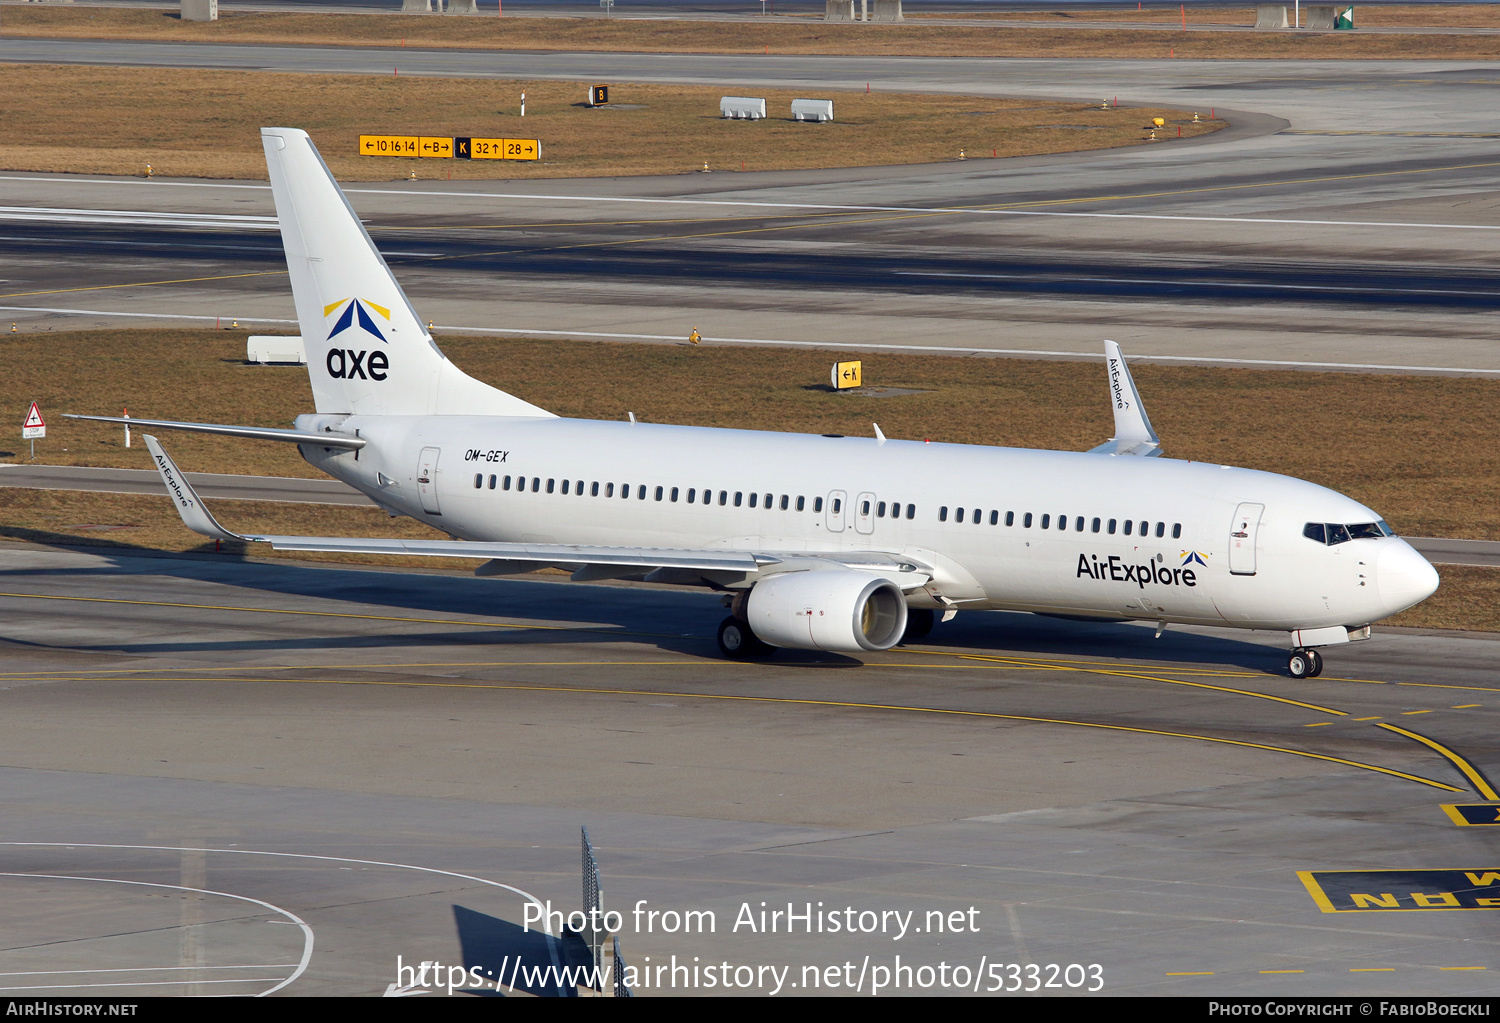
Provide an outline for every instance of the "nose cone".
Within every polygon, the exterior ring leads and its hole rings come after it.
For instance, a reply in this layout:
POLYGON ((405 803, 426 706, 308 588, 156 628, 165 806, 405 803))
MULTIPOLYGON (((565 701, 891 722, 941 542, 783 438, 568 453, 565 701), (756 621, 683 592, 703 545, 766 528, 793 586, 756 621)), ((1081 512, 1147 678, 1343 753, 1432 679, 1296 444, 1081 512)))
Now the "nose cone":
POLYGON ((1432 595, 1439 586, 1439 577, 1432 565, 1405 541, 1398 540, 1387 544, 1378 558, 1376 576, 1379 597, 1388 614, 1393 614, 1412 606, 1432 595))

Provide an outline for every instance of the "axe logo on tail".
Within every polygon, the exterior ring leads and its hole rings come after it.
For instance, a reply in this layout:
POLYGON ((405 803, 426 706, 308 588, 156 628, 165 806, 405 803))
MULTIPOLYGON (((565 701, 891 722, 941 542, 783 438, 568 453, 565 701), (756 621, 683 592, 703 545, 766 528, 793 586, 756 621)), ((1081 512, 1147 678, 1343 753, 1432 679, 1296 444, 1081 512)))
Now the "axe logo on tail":
MULTIPOLYGON (((330 376, 339 379, 366 379, 381 381, 386 380, 390 362, 385 352, 339 347, 329 348, 325 363, 330 376)), ((369 301, 355 298, 340 300, 325 306, 325 319, 343 307, 327 338, 330 342, 334 337, 354 328, 357 321, 358 329, 374 337, 383 344, 390 344, 372 316, 371 311, 390 322, 390 310, 369 301)))

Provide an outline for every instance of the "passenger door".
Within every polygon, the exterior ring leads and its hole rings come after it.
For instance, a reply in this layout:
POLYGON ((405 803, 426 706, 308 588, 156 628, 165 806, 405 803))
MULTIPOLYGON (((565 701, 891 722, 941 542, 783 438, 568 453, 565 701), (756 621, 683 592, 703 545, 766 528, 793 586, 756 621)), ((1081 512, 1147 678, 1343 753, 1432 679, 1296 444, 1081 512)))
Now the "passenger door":
POLYGON ((1229 568, 1232 575, 1254 576, 1257 570, 1256 555, 1258 529, 1264 508, 1263 504, 1246 502, 1238 505, 1231 526, 1229 542, 1229 568))

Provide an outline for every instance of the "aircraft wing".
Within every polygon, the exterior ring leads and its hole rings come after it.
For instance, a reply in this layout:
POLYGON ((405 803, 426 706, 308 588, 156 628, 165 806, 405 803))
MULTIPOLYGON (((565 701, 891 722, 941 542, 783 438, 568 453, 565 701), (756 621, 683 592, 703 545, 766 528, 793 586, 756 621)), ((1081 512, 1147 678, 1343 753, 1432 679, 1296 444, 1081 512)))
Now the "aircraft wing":
POLYGON ((1152 427, 1119 346, 1114 341, 1106 340, 1105 347, 1116 435, 1108 442, 1092 449, 1088 453, 1153 457, 1162 455, 1159 439, 1152 427))
MULTIPOLYGON (((216 540, 267 542, 276 550, 471 558, 488 562, 576 566, 594 571, 576 573, 583 579, 672 571, 752 574, 791 562, 821 562, 888 574, 905 590, 920 587, 930 580, 933 570, 908 558, 875 551, 825 552, 770 552, 705 549, 646 548, 588 545, 299 536, 240 534, 227 529, 216 520, 154 436, 147 434, 143 438, 186 527, 216 540)), ((503 567, 484 574, 501 574, 503 567)))
POLYGON ((238 437, 351 449, 361 448, 368 442, 364 439, 346 434, 329 432, 319 433, 289 429, 252 427, 246 426, 75 414, 63 414, 67 418, 122 424, 127 426, 165 428, 238 437))

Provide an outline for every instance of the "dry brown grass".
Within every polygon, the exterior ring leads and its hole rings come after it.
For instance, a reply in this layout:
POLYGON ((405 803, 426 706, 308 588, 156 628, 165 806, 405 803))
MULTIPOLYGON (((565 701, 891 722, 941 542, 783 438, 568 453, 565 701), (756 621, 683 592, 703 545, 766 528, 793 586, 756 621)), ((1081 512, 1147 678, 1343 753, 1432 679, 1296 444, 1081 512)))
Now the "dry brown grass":
POLYGON ((267 177, 258 130, 274 124, 308 129, 339 179, 346 181, 449 177, 453 179, 595 176, 683 173, 708 165, 719 172, 921 163, 968 158, 1056 153, 1142 144, 1152 117, 1164 117, 1189 137, 1222 128, 1224 121, 1193 123, 1191 111, 1087 107, 1077 104, 930 95, 834 93, 836 122, 819 125, 788 120, 793 91, 761 89, 772 117, 756 122, 724 120, 717 115, 722 87, 614 84, 610 108, 587 109, 584 83, 7 65, 0 68, 0 170, 141 174, 148 163, 159 176, 252 179, 267 177), (356 156, 361 133, 540 138, 542 163, 356 156), (526 117, 517 116, 520 93, 528 95, 526 117))
MULTIPOLYGON (((443 348, 465 371, 563 415, 616 419, 630 409, 649 421, 787 431, 868 434, 873 419, 892 437, 1079 450, 1101 443, 1113 430, 1099 363, 880 354, 865 357, 867 382, 925 391, 897 398, 869 399, 821 391, 834 355, 813 351, 443 336, 443 348)), ((1134 372, 1169 455, 1282 472, 1331 486, 1377 509, 1404 534, 1500 539, 1500 451, 1491 441, 1500 431, 1500 381, 1413 376, 1330 374, 1139 365, 1134 372)), ((147 468, 143 449, 124 450, 118 429, 57 418, 62 411, 114 414, 124 405, 136 416, 285 427, 312 404, 306 373, 298 368, 245 367, 243 331, 118 330, 5 336, 0 408, 10 408, 16 423, 34 398, 49 416, 49 437, 38 446, 39 462, 147 468)), ((186 470, 315 477, 289 446, 197 435, 172 435, 173 452, 186 470)), ((11 461, 26 450, 13 438, 0 454, 11 461)))
MULTIPOLYGON (((1420 58, 1487 59, 1500 56, 1500 37, 1406 34, 1173 32, 1169 21, 1162 29, 1018 28, 996 23, 966 25, 785 23, 578 18, 413 17, 396 14, 321 14, 233 13, 211 23, 182 22, 168 12, 93 8, 58 9, 25 7, 6 9, 6 34, 16 36, 231 42, 297 45, 340 45, 447 48, 680 53, 736 53, 1015 57, 1110 57, 1230 59, 1277 58, 1420 58)), ((1360 23, 1372 8, 1357 8, 1360 23)))

